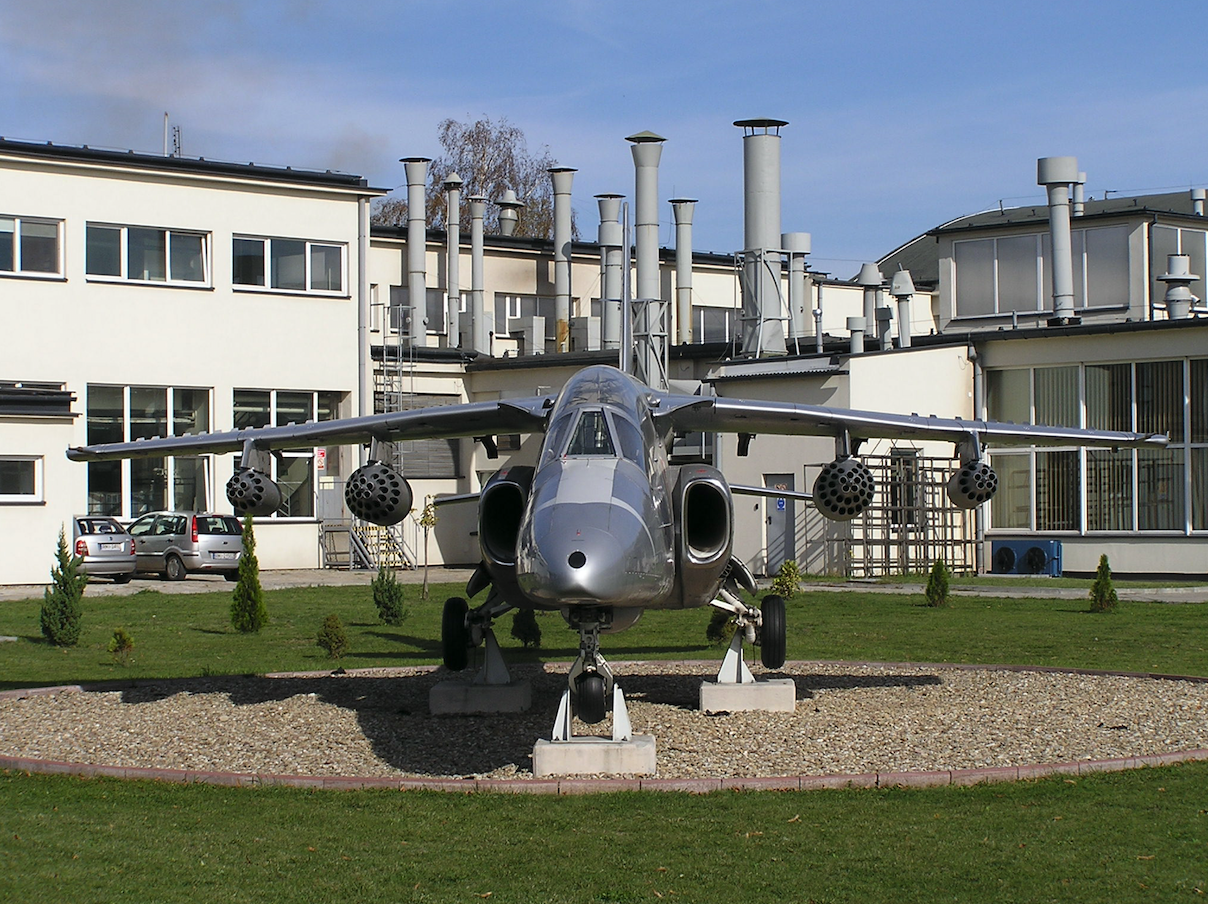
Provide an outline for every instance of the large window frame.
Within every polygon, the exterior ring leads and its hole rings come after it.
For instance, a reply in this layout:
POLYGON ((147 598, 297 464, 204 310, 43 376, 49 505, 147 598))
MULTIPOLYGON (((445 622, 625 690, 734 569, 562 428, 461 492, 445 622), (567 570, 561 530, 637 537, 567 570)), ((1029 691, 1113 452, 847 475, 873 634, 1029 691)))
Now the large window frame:
POLYGON ((347 243, 287 237, 237 234, 232 237, 232 289, 239 291, 348 298, 349 292, 347 243))
POLYGON ((44 279, 62 279, 64 274, 63 233, 63 221, 59 219, 0 214, 0 277, 14 277, 44 279), (48 248, 47 241, 52 241, 52 245, 48 248), (48 230, 54 235, 45 235, 48 230))
POLYGON ((86 225, 85 271, 88 281, 126 283, 183 288, 212 288, 210 256, 211 242, 209 232, 203 231, 89 221, 86 225))

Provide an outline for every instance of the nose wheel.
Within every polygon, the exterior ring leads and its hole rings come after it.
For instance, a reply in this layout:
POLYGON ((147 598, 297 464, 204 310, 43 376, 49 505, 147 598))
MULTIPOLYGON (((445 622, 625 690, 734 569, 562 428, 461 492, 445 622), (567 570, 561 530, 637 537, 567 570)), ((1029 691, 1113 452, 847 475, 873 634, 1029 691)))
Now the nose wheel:
POLYGON ((607 706, 606 683, 602 675, 598 673, 590 673, 579 676, 575 704, 576 713, 583 722, 590 724, 597 724, 607 716, 607 706))
POLYGON ((599 650, 599 635, 601 630, 612 624, 611 612, 607 610, 587 609, 567 616, 571 626, 580 632, 580 648, 578 657, 572 665, 568 677, 569 690, 574 714, 582 721, 589 724, 596 724, 606 717, 613 691, 614 681, 610 668, 599 650))

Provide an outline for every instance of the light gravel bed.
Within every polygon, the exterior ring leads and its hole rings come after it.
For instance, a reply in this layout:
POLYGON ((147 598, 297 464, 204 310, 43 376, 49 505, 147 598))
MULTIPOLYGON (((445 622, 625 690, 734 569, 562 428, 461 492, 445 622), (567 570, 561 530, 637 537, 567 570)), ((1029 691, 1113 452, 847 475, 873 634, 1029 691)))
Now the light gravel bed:
MULTIPOLYGON (((1139 756, 1208 748, 1208 682, 1124 676, 948 667, 807 662, 790 664, 783 673, 797 683, 796 712, 704 715, 697 710, 700 679, 711 678, 715 664, 648 662, 613 665, 627 698, 634 731, 656 736, 658 777, 691 779, 966 769, 1139 756)), ((567 666, 514 666, 512 676, 533 681, 533 707, 527 714, 431 717, 426 701, 432 684, 451 677, 441 669, 383 669, 317 676, 199 678, 111 691, 62 691, 0 697, 0 755, 132 767, 287 775, 530 778, 534 740, 549 737, 567 666)), ((609 734, 611 719, 594 727, 576 723, 577 734, 609 734)))

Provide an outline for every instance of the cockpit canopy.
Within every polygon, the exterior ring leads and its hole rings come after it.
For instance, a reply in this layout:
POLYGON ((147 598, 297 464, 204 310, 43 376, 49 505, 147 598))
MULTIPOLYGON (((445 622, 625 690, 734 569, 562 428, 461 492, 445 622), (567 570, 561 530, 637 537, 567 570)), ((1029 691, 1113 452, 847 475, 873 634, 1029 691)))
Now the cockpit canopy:
POLYGON ((607 408, 577 407, 566 411, 556 418, 547 435, 541 463, 560 458, 624 458, 645 469, 645 459, 640 431, 634 423, 620 413, 607 408))

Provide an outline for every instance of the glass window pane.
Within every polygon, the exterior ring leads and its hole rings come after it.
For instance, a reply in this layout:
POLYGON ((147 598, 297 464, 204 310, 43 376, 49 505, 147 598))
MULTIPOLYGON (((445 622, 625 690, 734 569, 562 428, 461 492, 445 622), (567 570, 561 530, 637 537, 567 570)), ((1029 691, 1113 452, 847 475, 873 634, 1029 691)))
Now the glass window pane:
POLYGON ((311 248, 311 269, 310 286, 311 290, 330 291, 342 291, 343 287, 342 274, 342 247, 335 245, 325 245, 313 244, 311 248))
POLYGON ((1094 531, 1130 531, 1132 527, 1132 516, 1133 458, 1131 450, 1104 450, 1092 449, 1087 451, 1087 529, 1094 531))
POLYGON ((955 312, 956 316, 986 315, 995 313, 994 288, 994 244, 992 239, 954 243, 956 277, 955 312))
POLYGON ((1205 254, 1206 248, 1206 233, 1199 230, 1182 229, 1180 236, 1180 245, 1181 253, 1190 257, 1190 272, 1200 277, 1189 285, 1190 291, 1199 299, 1205 299, 1205 281, 1208 264, 1205 254))
POLYGON ((204 239, 203 235, 176 233, 170 233, 170 250, 171 280, 203 282, 205 277, 204 272, 204 239))
POLYGON ((1138 479, 1138 529, 1143 530, 1183 530, 1185 526, 1184 520, 1184 478, 1183 449, 1139 450, 1137 459, 1138 479))
POLYGON ((1030 383, 1030 371, 1026 369, 1015 370, 993 370, 987 372, 987 407, 988 417, 993 420, 1023 424, 1029 423, 1031 416, 1030 383))
POLYGON ((1072 230, 1071 235, 1071 241, 1074 293, 1074 306, 1080 308, 1086 306, 1085 282, 1086 272, 1086 254, 1085 230, 1072 230))
POLYGON ((1179 253, 1179 232, 1178 228, 1154 225, 1150 231, 1150 246, 1151 298, 1157 300, 1163 299, 1165 292, 1166 285, 1156 278, 1168 272, 1168 256, 1179 253))
POLYGON ((121 277, 121 260, 120 256, 121 232, 119 228, 88 225, 86 233, 86 272, 91 275, 112 276, 121 277))
POLYGON ((236 430, 252 427, 264 427, 269 426, 271 421, 270 408, 270 395, 269 391, 251 390, 235 390, 233 394, 233 425, 236 430))
POLYGON ((445 297, 442 289, 427 288, 426 293, 426 310, 425 314, 428 320, 427 327, 427 332, 444 335, 447 331, 445 308, 445 297))
POLYGON ((1080 487, 1081 483, 1079 457, 1076 451, 1039 451, 1035 453, 1036 461, 1036 531, 1074 531, 1079 529, 1080 517, 1080 487))
POLYGON ((1199 359, 1190 361, 1190 398, 1191 442, 1196 443, 1208 442, 1208 359, 1199 359))
POLYGON ((16 224, 13 218, 0 218, 0 271, 10 272, 14 270, 15 257, 14 253, 15 243, 15 232, 16 224))
POLYGON ((306 242, 281 239, 273 239, 270 243, 271 282, 273 288, 296 290, 306 290, 305 271, 305 258, 306 242))
POLYGON ((176 510, 187 511, 205 511, 209 509, 206 491, 206 460, 200 457, 180 457, 172 459, 173 471, 173 506, 176 510))
POLYGON ((997 239, 998 293, 998 312, 1021 311, 1036 311, 1039 306, 1039 296, 1037 283, 1038 267, 1038 244, 1036 235, 1024 235, 997 239))
POLYGON ((1208 448, 1192 449, 1190 453, 1191 463, 1192 523, 1193 530, 1208 530, 1208 448))
POLYGON ((124 391, 122 387, 114 386, 102 386, 89 384, 87 388, 87 423, 86 427, 87 441, 90 444, 121 442, 126 439, 124 421, 124 391))
POLYGON ((1127 431, 1131 430, 1132 410, 1132 389, 1131 366, 1127 364, 1087 365, 1085 369, 1087 417, 1087 428, 1092 429, 1127 431))
POLYGON ((121 475, 121 461, 116 461, 88 462, 88 514, 120 516, 122 496, 121 475))
POLYGON ((1035 423, 1043 425, 1077 427, 1079 422, 1078 367, 1074 366, 1035 368, 1035 423))
POLYGON ((166 461, 163 457, 149 459, 131 459, 130 464, 131 481, 130 504, 130 515, 135 516, 148 512, 167 509, 167 474, 166 461))
POLYGON ((282 491, 283 501, 278 513, 284 516, 301 517, 314 517, 312 469, 313 456, 303 456, 285 456, 277 466, 277 481, 282 491))
POLYGON ((173 435, 179 436, 188 433, 195 434, 209 432, 209 391, 198 389, 174 389, 173 394, 173 435))
POLYGON ((167 436, 168 428, 167 390, 163 388, 147 387, 130 387, 130 440, 167 436))
POLYGON ((991 462, 1000 479, 1000 488, 991 501, 991 522, 993 527, 1027 530, 1031 529, 1031 460, 1028 454, 1011 454, 993 453, 991 462))
POLYGON ((1129 288, 1128 227, 1118 226, 1085 230, 1087 297, 1087 306, 1106 306, 1127 305, 1129 301, 1129 288))
POLYGON ((290 423, 301 424, 313 419, 314 394, 310 392, 295 392, 279 391, 277 396, 276 426, 282 426, 290 423))
POLYGON ((59 272, 58 223, 21 221, 21 271, 54 273, 59 272))
POLYGON ((127 227, 127 278, 135 280, 163 281, 167 279, 166 264, 166 233, 162 230, 127 227))
POLYGON ((1137 427, 1138 432, 1169 434, 1172 443, 1183 443, 1184 404, 1183 366, 1181 361, 1140 362, 1136 365, 1137 427))
POLYGON ((264 240, 236 238, 233 242, 232 282, 237 285, 265 286, 264 240))
POLYGON ((29 459, 8 459, 0 458, 0 496, 34 496, 36 491, 36 461, 29 459))

